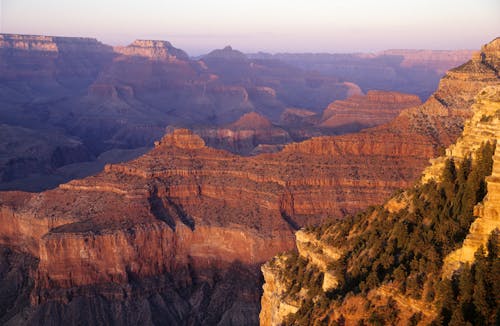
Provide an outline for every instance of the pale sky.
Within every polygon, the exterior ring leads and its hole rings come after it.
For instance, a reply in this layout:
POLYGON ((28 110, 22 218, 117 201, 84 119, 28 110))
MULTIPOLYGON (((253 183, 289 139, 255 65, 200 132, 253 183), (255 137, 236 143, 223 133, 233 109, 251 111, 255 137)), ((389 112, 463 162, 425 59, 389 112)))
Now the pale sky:
POLYGON ((196 55, 229 45, 244 52, 366 52, 398 48, 423 49, 479 49, 481 45, 500 35, 500 0, 277 0, 255 0, 249 1, 227 0, 87 0, 0 0, 0 32, 9 33, 95 37, 105 43, 113 45, 127 45, 137 38, 167 40, 192 55, 196 55))

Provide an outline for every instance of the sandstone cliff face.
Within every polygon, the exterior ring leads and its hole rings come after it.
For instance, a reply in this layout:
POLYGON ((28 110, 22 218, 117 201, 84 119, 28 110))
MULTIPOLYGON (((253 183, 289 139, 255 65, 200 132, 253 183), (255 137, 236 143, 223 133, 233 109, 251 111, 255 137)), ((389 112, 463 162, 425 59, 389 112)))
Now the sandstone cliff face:
MULTIPOLYGON (((299 226, 319 221, 328 216, 353 212, 370 203, 375 203, 396 189, 412 182, 413 170, 409 168, 414 157, 408 156, 396 157, 394 147, 382 151, 380 146, 365 145, 353 147, 347 140, 339 145, 321 144, 322 139, 301 145, 291 145, 282 152, 245 158, 207 147, 201 138, 186 130, 176 130, 159 141, 150 153, 130 163, 108 165, 103 173, 96 176, 74 181, 40 194, 4 193, 1 197, 1 242, 41 259, 35 274, 35 285, 32 295, 32 303, 41 309, 57 303, 67 307, 72 306, 67 297, 93 296, 89 293, 105 293, 106 300, 122 301, 121 290, 106 291, 106 283, 126 287, 137 279, 155 279, 161 275, 170 275, 175 288, 186 295, 174 302, 186 302, 199 295, 206 300, 221 299, 212 290, 200 295, 193 292, 203 280, 213 280, 213 270, 227 271, 236 261, 246 266, 238 275, 255 275, 251 267, 261 263, 275 254, 293 248, 292 230, 299 226)), ((235 305, 249 303, 253 308, 251 316, 256 316, 259 291, 257 287, 235 300, 235 305)), ((213 316, 217 320, 224 318, 242 318, 236 306, 228 306, 213 316)), ((186 310, 204 320, 209 312, 194 302, 186 310)), ((411 155, 432 155, 428 151, 411 155)), ((133 295, 140 297, 146 293, 141 291, 133 295)))
POLYGON ((261 310, 259 315, 260 325, 281 325, 287 316, 297 312, 300 306, 300 303, 294 301, 287 297, 287 286, 279 274, 279 269, 284 267, 282 259, 286 258, 275 257, 272 267, 269 262, 261 266, 261 270, 264 277, 263 294, 261 300, 261 310))
POLYGON ((187 61, 189 58, 187 54, 183 51, 172 46, 171 42, 156 40, 137 40, 133 42, 133 43, 126 47, 115 47, 114 50, 119 53, 130 56, 141 56, 146 57, 152 59, 172 61, 181 60, 187 61))
MULTIPOLYGON (((420 182, 424 184, 433 180, 440 183, 446 159, 454 159, 457 163, 470 156, 475 161, 478 149, 487 142, 494 144, 500 139, 500 86, 496 85, 484 89, 479 93, 473 106, 473 115, 466 123, 462 136, 446 150, 446 155, 433 160, 431 165, 424 172, 420 182)), ((363 216, 363 220, 354 223, 351 229, 342 231, 336 230, 335 225, 325 227, 315 231, 301 230, 295 234, 298 253, 312 266, 319 269, 322 274, 321 290, 325 292, 339 288, 338 271, 331 267, 339 263, 340 258, 350 260, 344 254, 353 249, 349 243, 355 238, 357 233, 362 232, 362 225, 376 224, 377 212, 363 216), (341 242, 335 240, 335 233, 346 232, 341 242), (324 232, 327 228, 329 233, 324 232)), ((487 197, 475 207, 474 213, 477 217, 471 225, 469 232, 460 248, 443 257, 443 264, 438 274, 449 278, 466 263, 474 263, 476 250, 481 246, 485 247, 492 232, 500 227, 500 223, 498 203, 500 198, 499 173, 499 151, 496 150, 493 159, 493 170, 491 176, 486 177, 487 187, 487 197)), ((436 317, 438 312, 431 302, 413 298, 402 294, 393 281, 373 288, 365 296, 353 295, 347 296, 336 304, 334 309, 327 309, 323 312, 329 315, 329 320, 336 320, 342 314, 347 320, 348 324, 370 316, 370 309, 360 307, 369 302, 373 306, 388 304, 385 300, 391 298, 397 305, 400 316, 398 324, 405 325, 412 313, 420 313, 423 324, 428 324, 436 317)), ((297 298, 290 289, 291 275, 286 273, 285 264, 290 255, 277 256, 262 267, 265 283, 263 287, 262 308, 260 316, 261 325, 280 325, 285 322, 289 314, 293 314, 302 309, 306 296, 297 298)), ((406 192, 391 199, 383 206, 388 212, 396 213, 413 206, 412 200, 406 192)), ((350 263, 343 262, 348 270, 355 267, 350 263)))
MULTIPOLYGON (((495 62, 497 39, 483 48, 481 53, 477 55, 468 63, 456 69, 444 78, 436 94, 420 107, 403 111, 394 121, 386 125, 367 130, 356 135, 314 138, 299 144, 288 145, 284 151, 305 151, 311 155, 324 152, 334 155, 341 155, 345 153, 356 155, 355 148, 347 148, 339 142, 349 137, 358 137, 358 144, 365 144, 364 152, 379 153, 384 151, 377 143, 384 143, 385 153, 394 152, 404 156, 413 154, 426 155, 425 151, 432 142, 438 140, 442 147, 455 137, 465 117, 469 117, 462 135, 446 152, 447 156, 432 161, 432 165, 424 172, 421 183, 426 183, 431 179, 439 180, 443 170, 445 158, 453 157, 457 159, 467 157, 486 142, 496 142, 499 138, 498 112, 499 108, 499 80, 494 67, 484 62, 495 62), (404 135, 404 131, 398 130, 404 123, 416 132, 412 138, 400 137, 398 144, 389 140, 396 134, 404 135), (494 85, 477 92, 479 85, 494 85), (469 103, 474 100, 476 90, 476 103, 471 111, 469 103), (455 77, 458 70, 461 74, 460 81, 455 77), (450 120, 457 124, 449 124, 450 120)), ((361 307, 368 302, 387 305, 386 299, 392 297, 403 316, 400 320, 401 324, 407 323, 412 313, 421 313, 421 322, 430 323, 438 313, 431 304, 404 296, 390 286, 383 285, 371 291, 363 298, 355 295, 347 297, 331 310, 325 310, 331 320, 339 319, 341 313, 355 321, 369 317, 369 311, 361 307)), ((300 255, 323 273, 322 291, 337 287, 337 274, 330 273, 332 264, 347 250, 355 250, 347 244, 363 227, 359 225, 354 229, 333 232, 346 233, 342 243, 321 233, 302 231, 296 232, 296 243, 300 255)), ((443 271, 447 276, 465 262, 470 262, 476 249, 485 244, 491 231, 498 226, 497 183, 497 161, 498 151, 494 158, 494 168, 492 176, 487 178, 488 186, 488 194, 484 202, 476 207, 475 212, 480 215, 473 224, 462 248, 450 254, 445 260, 443 271)), ((285 277, 283 268, 271 269, 268 262, 263 268, 265 279, 264 292, 262 300, 261 325, 279 325, 285 321, 286 313, 280 313, 282 304, 288 307, 291 295, 287 285, 289 276, 285 277)), ((411 202, 404 193, 389 201, 384 208, 389 212, 396 213, 411 206, 411 202)), ((374 222, 377 213, 368 213, 364 217, 364 226, 374 222)), ((300 302, 294 304, 287 312, 299 311, 302 306, 300 302)), ((272 264, 276 265, 275 261, 285 262, 288 256, 276 257, 272 264)), ((317 317, 322 320, 326 319, 324 314, 317 317)), ((356 268, 350 264, 346 270, 356 268)))
MULTIPOLYGON (((463 158, 469 156, 485 142, 497 143, 497 147, 493 160, 493 168, 492 175, 486 179, 487 187, 487 195, 483 202, 477 205, 474 212, 477 217, 472 224, 469 232, 461 248, 453 252, 446 257, 443 269, 443 275, 448 278, 465 263, 472 263, 474 260, 474 255, 480 246, 486 247, 489 236, 496 229, 500 229, 500 216, 499 209, 500 189, 499 185, 500 163, 500 152, 498 149, 498 141, 500 138, 500 88, 485 88, 480 94, 478 102, 474 106, 474 115, 466 124, 463 134, 455 145, 451 146, 447 152, 448 157, 463 158)), ((432 173, 436 170, 431 168, 425 178, 432 178, 432 173)), ((441 162, 439 159, 435 164, 439 166, 441 162)))

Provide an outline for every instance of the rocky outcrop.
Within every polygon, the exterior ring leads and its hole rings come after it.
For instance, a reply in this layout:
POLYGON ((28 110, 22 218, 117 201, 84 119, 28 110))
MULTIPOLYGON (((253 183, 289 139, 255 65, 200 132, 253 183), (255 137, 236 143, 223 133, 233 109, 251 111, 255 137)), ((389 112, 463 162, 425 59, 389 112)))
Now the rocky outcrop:
POLYGON ((139 56, 157 60, 165 60, 173 62, 178 60, 185 61, 189 60, 188 55, 183 51, 172 46, 170 42, 166 41, 156 40, 136 40, 128 46, 124 47, 114 47, 114 51, 129 56, 139 56))
POLYGON ((312 111, 306 109, 294 108, 288 108, 283 111, 280 117, 280 123, 284 125, 295 126, 302 126, 306 123, 313 124, 317 123, 316 113, 312 111))
POLYGON ((284 279, 280 277, 279 272, 280 269, 284 268, 283 259, 287 259, 280 257, 273 258, 272 265, 270 262, 262 265, 261 270, 264 278, 263 293, 261 300, 261 309, 259 317, 260 323, 262 325, 281 325, 287 316, 290 314, 296 313, 300 307, 300 303, 286 297, 288 287, 284 279))
MULTIPOLYGON (((405 110, 391 123, 364 131, 354 135, 314 138, 299 144, 290 144, 283 150, 295 152, 304 151, 310 155, 328 153, 333 156, 346 154, 356 155, 356 149, 362 149, 366 153, 397 153, 401 156, 407 156, 414 152, 423 157, 432 142, 438 140, 440 146, 445 146, 452 139, 457 138, 457 133, 465 118, 469 117, 461 136, 456 143, 446 150, 446 156, 432 161, 432 165, 424 173, 420 183, 426 183, 431 179, 440 180, 446 158, 456 158, 457 162, 472 155, 485 142, 495 143, 499 138, 498 110, 500 80, 495 72, 497 68, 487 63, 495 61, 497 39, 483 48, 471 61, 449 73, 442 81, 436 93, 422 106, 405 110), (348 147, 343 145, 349 137, 365 147, 348 147), (413 137, 407 137, 401 128, 405 125, 414 132, 413 137), (395 135, 399 135, 398 145, 392 140, 395 135), (477 102, 471 109, 470 102, 477 102), (481 85, 489 87, 477 90, 481 85), (457 73, 462 74, 459 81, 457 73)), ((309 231, 298 231, 296 241, 300 255, 305 258, 308 264, 317 268, 323 273, 322 291, 338 286, 337 276, 346 277, 364 258, 371 262, 370 252, 377 250, 375 244, 356 243, 354 239, 372 226, 392 218, 390 225, 399 219, 398 212, 409 212, 413 209, 409 191, 395 196, 380 210, 369 211, 346 223, 332 224, 309 231), (342 254, 356 251, 355 245, 365 246, 365 250, 352 254, 342 254), (328 273, 338 262, 343 266, 334 273, 328 273), (347 261, 337 261, 340 256, 347 261)), ((376 310, 377 305, 388 306, 387 298, 395 298, 403 323, 408 321, 412 314, 419 313, 423 321, 430 323, 437 314, 435 307, 420 300, 414 300, 398 294, 398 290, 376 285, 387 281, 378 281, 368 288, 372 291, 362 295, 357 295, 351 292, 339 301, 321 302, 321 295, 317 293, 308 298, 302 298, 302 303, 294 304, 294 310, 299 312, 305 301, 316 315, 313 320, 337 320, 342 316, 356 321, 370 317, 369 313, 376 310), (316 308, 325 306, 330 308, 316 308)), ((476 249, 485 244, 491 231, 498 226, 497 184, 497 155, 496 151, 492 176, 486 178, 488 185, 488 193, 483 203, 478 205, 474 211, 480 215, 472 225, 463 247, 444 259, 443 273, 448 275, 465 262, 470 262, 476 249)), ((274 270, 265 267, 265 292, 274 287, 274 292, 263 293, 261 325, 277 325, 285 321, 285 314, 276 315, 282 302, 286 304, 292 295, 288 285, 285 289, 267 285, 267 280, 276 285, 276 278, 286 272, 281 267, 274 270)), ((280 279, 281 285, 298 280, 289 275, 280 279)), ((371 281, 364 278, 358 287, 365 286, 371 281)), ((285 261, 290 255, 273 259, 285 261)), ((312 316, 302 310, 301 317, 312 316)))
MULTIPOLYGON (((487 195, 483 202, 479 204, 475 207, 474 213, 477 217, 472 224, 469 232, 461 247, 447 256, 443 268, 443 277, 449 277, 465 263, 471 263, 475 260, 474 255, 480 246, 487 247, 487 242, 490 235, 495 229, 500 229, 500 208, 498 204, 500 199, 500 153, 497 141, 500 139, 500 89, 497 87, 485 88, 480 94, 478 101, 474 106, 474 115, 466 124, 463 134, 455 145, 451 146, 447 151, 447 157, 460 158, 465 158, 472 155, 484 142, 497 143, 496 151, 493 157, 493 168, 492 175, 486 178, 487 188, 487 195)), ((429 169, 428 173, 425 175, 425 179, 435 178, 432 173, 437 169, 429 169)), ((440 166, 444 166, 443 160, 436 160, 435 165, 440 166)))
MULTIPOLYGON (((377 214, 377 209, 344 225, 332 223, 312 230, 308 229, 296 232, 296 244, 299 255, 307 261, 307 266, 315 266, 322 274, 321 290, 325 292, 336 289, 340 292, 338 275, 344 280, 350 269, 355 269, 356 261, 349 261, 368 255, 377 246, 375 238, 366 245, 366 252, 351 253, 355 250, 350 243, 358 233, 369 232, 363 226, 380 223, 380 218, 387 219, 389 214, 404 216, 405 212, 412 211, 412 201, 416 198, 411 198, 410 190, 391 198, 377 214), (338 264, 343 264, 346 270, 339 273, 338 264), (383 210, 390 212, 380 215, 383 210)), ((432 180, 440 183, 446 161, 450 159, 460 163, 467 158, 472 158, 474 164, 479 149, 487 142, 494 145, 500 137, 500 85, 484 88, 479 94, 473 106, 474 115, 466 123, 462 136, 446 150, 446 155, 432 161, 432 165, 424 171, 420 184, 427 184, 432 180)), ((341 315, 348 321, 353 322, 370 316, 371 311, 358 302, 364 300, 371 303, 371 309, 388 304, 385 300, 391 298, 397 306, 402 324, 407 323, 411 314, 421 314, 421 320, 429 324, 439 313, 432 301, 419 300, 403 293, 394 280, 373 287, 363 295, 349 294, 333 304, 334 309, 319 310, 315 318, 322 319, 327 314, 330 320, 337 320, 341 315)), ((437 279, 441 276, 449 278, 466 263, 472 264, 475 259, 475 254, 481 246, 485 247, 492 232, 500 227, 500 217, 498 203, 500 198, 499 167, 500 156, 496 150, 493 159, 493 170, 491 176, 486 177, 487 194, 483 202, 478 204, 473 211, 476 216, 464 241, 460 248, 443 257, 442 269, 438 269, 437 279)), ((304 296, 297 298, 296 291, 292 291, 289 284, 299 281, 286 272, 285 262, 292 256, 282 255, 274 258, 263 266, 262 270, 265 277, 264 292, 262 299, 261 325, 279 325, 285 322, 290 314, 294 314, 303 309, 306 301, 311 299, 304 296), (283 309, 290 306, 294 309, 283 309)), ((316 294, 315 302, 320 302, 320 296, 316 294)), ((388 228, 390 235, 397 232, 388 228)), ((395 223, 391 219, 390 226, 395 223)), ((445 220, 441 223, 451 223, 445 220)), ((389 256, 384 261, 393 258, 389 256)))
POLYGON ((335 128, 363 128, 377 126, 389 122, 400 114, 401 110, 420 105, 422 101, 415 95, 405 94, 394 92, 372 91, 368 91, 364 97, 359 95, 347 98, 346 100, 338 100, 330 104, 323 113, 322 120, 319 125, 320 127, 335 128))
POLYGON ((420 105, 421 101, 414 95, 380 91, 370 91, 365 95, 355 95, 344 100, 338 100, 332 103, 325 109, 321 118, 314 112, 307 110, 295 108, 286 108, 280 116, 281 129, 275 126, 266 118, 255 112, 245 114, 236 122, 221 128, 197 129, 196 133, 202 136, 209 146, 225 149, 232 152, 246 155, 253 152, 255 147, 259 145, 283 145, 289 143, 293 140, 298 141, 322 135, 352 133, 367 128, 382 125, 391 121, 405 109, 420 105))
MULTIPOLYGON (((259 151, 263 151, 263 146, 269 145, 283 145, 292 141, 288 133, 283 129, 272 124, 269 120, 259 113, 253 112, 245 114, 235 122, 224 127, 218 128, 207 128, 194 130, 195 132, 203 138, 208 146, 227 150, 239 154, 246 155, 254 153, 259 145, 262 145, 259 151)), ((275 152, 281 148, 277 146, 266 152, 275 152)))
POLYGON ((73 51, 76 52, 80 51, 87 52, 99 52, 108 51, 112 50, 95 39, 91 38, 65 37, 59 37, 35 35, 4 34, 0 34, 0 50, 19 50, 30 51, 51 52, 56 53, 73 51))

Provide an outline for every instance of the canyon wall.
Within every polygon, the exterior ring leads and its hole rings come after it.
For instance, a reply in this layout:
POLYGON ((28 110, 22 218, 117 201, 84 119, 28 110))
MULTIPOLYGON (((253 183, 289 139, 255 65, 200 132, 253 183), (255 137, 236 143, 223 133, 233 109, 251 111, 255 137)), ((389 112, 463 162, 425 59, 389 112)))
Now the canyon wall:
MULTIPOLYGON (((476 253, 480 247, 486 248, 491 234, 500 228, 498 205, 499 192, 498 179, 499 158, 498 143, 500 136, 500 87, 498 82, 479 91, 472 107, 472 117, 466 121, 464 131, 457 141, 446 149, 446 155, 431 160, 431 165, 425 169, 417 186, 423 189, 442 182, 446 163, 451 160, 460 166, 464 160, 471 159, 473 168, 479 160, 485 160, 479 150, 487 144, 498 146, 493 156, 493 168, 490 176, 486 176, 487 193, 482 202, 478 203, 470 213, 474 215, 468 231, 456 250, 448 250, 452 245, 439 245, 439 249, 448 251, 437 264, 437 272, 427 271, 434 279, 423 285, 422 296, 410 295, 398 284, 400 280, 389 272, 395 270, 398 265, 388 269, 379 282, 369 278, 345 281, 359 263, 368 260, 370 265, 377 266, 378 260, 370 255, 380 245, 373 236, 362 252, 355 252, 361 244, 355 241, 356 237, 370 233, 370 227, 378 227, 388 220, 384 230, 377 229, 376 238, 385 237, 379 232, 387 232, 389 239, 398 237, 397 223, 407 224, 415 215, 419 200, 429 195, 425 192, 417 199, 411 189, 393 196, 382 206, 360 215, 344 225, 332 223, 313 229, 300 230, 295 234, 299 257, 305 261, 299 271, 315 268, 321 275, 315 293, 310 287, 314 280, 302 285, 301 290, 294 289, 301 280, 291 271, 298 266, 288 263, 295 258, 289 254, 277 256, 262 266, 262 270, 265 280, 260 317, 261 325, 277 325, 294 323, 289 318, 298 312, 300 317, 309 316, 309 320, 343 320, 347 324, 358 322, 363 319, 368 320, 382 311, 381 307, 393 305, 398 316, 396 324, 401 325, 407 324, 414 314, 418 314, 421 324, 428 324, 439 315, 439 303, 424 294, 438 292, 440 278, 449 278, 466 265, 474 263, 476 253), (343 291, 350 289, 347 284, 358 281, 361 293, 350 292, 346 296, 343 291), (321 293, 336 293, 337 297, 323 298, 321 293), (318 304, 310 307, 310 298, 318 304)), ((444 214, 438 224, 431 227, 436 233, 454 217, 444 214)), ((381 258, 385 263, 397 261, 388 250, 381 258)), ((404 241, 412 243, 416 238, 410 233, 405 233, 404 241)), ((424 223, 431 225, 431 214, 425 216, 424 223)), ((419 255, 436 255, 435 253, 423 252, 419 255)), ((450 203, 449 214, 456 209, 450 203)), ((413 276, 406 276, 408 281, 413 276)), ((404 255, 403 251, 396 255, 404 255)))
MULTIPOLYGON (((94 307, 97 301, 102 310, 98 315, 105 322, 118 318, 116 310, 137 311, 152 318, 163 316, 173 324, 231 324, 254 324, 257 319, 260 292, 258 266, 277 253, 294 248, 293 231, 300 227, 357 212, 371 204, 379 204, 393 192, 413 184, 428 160, 458 137, 466 117, 471 115, 469 100, 479 86, 500 83, 490 57, 496 54, 492 47, 486 47, 471 62, 443 80, 435 96, 421 106, 405 110, 392 122, 354 134, 335 137, 318 137, 299 143, 291 143, 277 153, 243 157, 208 147, 200 137, 185 129, 178 129, 164 136, 150 152, 131 162, 108 165, 97 175, 63 184, 54 189, 39 193, 5 192, 0 194, 0 243, 36 257, 39 261, 32 273, 34 281, 31 302, 25 313, 12 317, 11 322, 22 324, 56 322, 65 319, 92 322, 73 312, 79 306, 94 307), (58 312, 49 321, 46 312, 51 309, 58 312), (142 309, 133 305, 130 301, 143 303, 142 309)), ((155 62, 136 55, 133 59, 154 67, 155 62)), ((193 64, 184 62, 181 67, 193 64)))

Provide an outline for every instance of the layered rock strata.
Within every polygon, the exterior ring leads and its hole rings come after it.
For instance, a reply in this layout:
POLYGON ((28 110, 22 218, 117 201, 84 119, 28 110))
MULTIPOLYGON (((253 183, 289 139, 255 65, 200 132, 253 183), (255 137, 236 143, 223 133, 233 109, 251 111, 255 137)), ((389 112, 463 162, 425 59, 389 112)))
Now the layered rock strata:
POLYGON ((262 115, 255 112, 251 112, 244 115, 235 122, 224 127, 218 128, 201 128, 194 131, 204 139, 208 146, 227 150, 234 153, 246 155, 253 153, 258 145, 283 145, 293 141, 286 130, 274 125, 266 118, 262 115))
MULTIPOLYGON (((446 161, 451 159, 458 163, 467 158, 478 159, 475 155, 484 143, 496 144, 500 138, 500 85, 484 88, 480 91, 473 106, 473 115, 466 123, 462 136, 446 150, 446 154, 436 159, 431 160, 432 164, 423 173, 420 183, 425 184, 432 180, 440 183, 446 161)), ((475 218, 461 247, 446 256, 439 274, 449 278, 466 263, 471 264, 475 261, 475 254, 482 245, 485 249, 493 231, 500 229, 499 206, 500 195, 499 168, 500 157, 497 144, 497 149, 493 157, 493 168, 491 176, 486 177, 487 194, 484 200, 475 207, 474 212, 475 218)), ((327 292, 336 289, 339 283, 338 276, 332 268, 347 251, 354 250, 347 245, 349 237, 355 237, 361 225, 376 224, 377 212, 363 216, 361 221, 353 222, 353 228, 346 233, 346 244, 327 243, 333 239, 317 230, 314 232, 303 230, 296 232, 296 245, 300 256, 322 273, 321 291, 327 292)), ((261 267, 266 282, 263 287, 262 308, 260 316, 261 325, 279 325, 285 322, 289 314, 294 314, 301 309, 308 290, 303 288, 296 294, 290 290, 290 274, 286 274, 285 265, 290 256, 282 255, 275 258, 261 267)), ((405 318, 414 313, 422 313, 422 320, 428 323, 437 316, 437 311, 431 303, 406 296, 400 293, 391 282, 373 288, 363 300, 369 299, 379 304, 389 297, 396 301, 405 318)), ((337 319, 342 314, 349 314, 352 320, 369 317, 369 313, 359 306, 351 311, 349 307, 356 300, 360 301, 363 296, 357 298, 353 295, 345 298, 328 312, 337 319)), ((408 192, 393 197, 384 205, 384 209, 393 213, 412 207, 412 198, 408 198, 408 192)), ((337 232, 334 225, 329 234, 337 232)), ((370 243, 366 250, 370 251, 370 243)))
POLYGON ((372 91, 368 91, 364 97, 359 95, 347 98, 346 100, 339 100, 332 103, 327 107, 323 113, 320 127, 335 128, 341 128, 339 127, 349 128, 350 126, 371 127, 386 123, 397 117, 400 112, 404 109, 420 105, 422 101, 415 95, 405 94, 394 92, 372 91))
MULTIPOLYGON (((441 147, 456 138, 464 119, 469 118, 462 135, 455 145, 450 146, 446 152, 446 156, 433 160, 431 165, 423 174, 420 182, 425 183, 432 179, 439 180, 443 170, 445 160, 451 158, 462 159, 470 156, 485 142, 495 143, 499 138, 499 125, 498 121, 500 82, 497 72, 499 67, 494 65, 498 56, 497 49, 500 44, 500 38, 487 45, 469 62, 455 69, 443 78, 436 93, 422 106, 405 110, 392 123, 365 131, 351 137, 363 137, 371 134, 373 139, 386 135, 385 140, 405 123, 414 133, 413 138, 408 138, 411 143, 422 136, 420 146, 407 146, 416 150, 425 148, 431 139, 440 140, 441 147), (470 103, 477 102, 471 110, 470 103)), ((291 296, 287 277, 282 276, 287 272, 278 266, 285 266, 288 255, 275 258, 263 266, 262 270, 265 278, 264 293, 262 298, 261 325, 279 325, 285 321, 286 313, 295 313, 302 307, 300 301, 307 293, 307 289, 291 296)), ((488 193, 483 203, 478 205, 475 210, 479 216, 473 224, 462 248, 445 258, 443 270, 445 276, 449 275, 464 263, 473 261, 473 253, 480 245, 484 246, 490 234, 498 225, 497 184, 498 150, 494 158, 493 174, 486 179, 488 186, 488 193)), ((437 313, 431 304, 399 295, 397 290, 384 285, 370 292, 365 299, 357 296, 346 297, 340 306, 330 311, 332 317, 339 318, 339 312, 353 314, 352 318, 357 320, 369 317, 362 307, 369 299, 387 305, 386 298, 393 297, 407 318, 416 313, 421 313, 422 321, 430 323, 437 313)), ((323 273, 322 291, 329 291, 338 284, 334 274, 329 273, 332 265, 349 245, 334 246, 320 241, 325 239, 322 234, 299 231, 296 235, 296 242, 300 255, 323 273)), ((390 200, 384 207, 388 212, 397 212, 411 205, 411 200, 403 193, 390 200)), ((308 147, 324 150, 330 149, 331 155, 337 155, 338 151, 328 146, 327 138, 319 138, 306 141, 302 144, 315 142, 315 146, 308 147)), ((367 226, 377 218, 377 213, 368 213, 362 223, 367 226)), ((347 237, 356 236, 356 229, 347 232, 347 237)), ((345 136, 331 138, 338 141, 345 136)), ((300 145, 292 145, 297 152, 300 145)), ((403 155, 409 155, 403 151, 399 151, 403 155)), ((310 155, 316 151, 309 150, 310 155)))
POLYGON ((177 130, 161 139, 152 151, 138 159, 127 163, 107 165, 104 171, 98 175, 70 182, 52 190, 37 194, 10 192, 0 194, 0 243, 30 253, 41 260, 34 273, 35 283, 31 302, 42 313, 55 306, 63 313, 79 300, 94 300, 98 297, 121 304, 131 297, 144 299, 156 294, 179 309, 172 323, 188 323, 192 315, 201 324, 241 320, 239 324, 252 323, 257 313, 259 288, 234 291, 248 284, 258 283, 255 267, 278 252, 294 248, 292 231, 301 226, 319 222, 327 218, 356 212, 370 204, 380 203, 396 189, 411 185, 428 159, 458 136, 464 117, 469 115, 468 100, 479 84, 499 83, 491 74, 492 68, 486 64, 491 53, 484 48, 480 60, 471 62, 475 70, 465 70, 460 82, 464 86, 460 93, 446 91, 447 83, 443 81, 439 99, 432 99, 421 107, 405 111, 391 123, 356 134, 337 137, 319 137, 300 143, 289 144, 281 152, 245 158, 204 146, 203 140, 187 130, 177 130), (229 284, 223 280, 233 269, 238 271, 229 284), (232 293, 234 300, 222 300, 226 293, 232 293), (247 312, 243 308, 247 304, 252 308, 247 312))
MULTIPOLYGON (((477 205, 474 210, 474 215, 477 217, 472 224, 462 247, 453 252, 446 257, 443 272, 443 277, 450 277, 457 270, 466 263, 472 263, 476 252, 481 245, 485 249, 490 235, 495 229, 500 230, 500 152, 498 144, 500 137, 500 89, 496 88, 489 88, 481 92, 481 100, 475 106, 475 113, 471 120, 465 126, 463 135, 454 146, 447 151, 448 157, 459 158, 464 158, 469 156, 485 142, 495 143, 497 144, 493 160, 493 166, 492 175, 486 178, 487 190, 487 195, 483 202, 477 205)), ((435 163, 440 165, 441 161, 435 163)))

